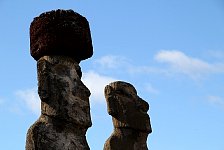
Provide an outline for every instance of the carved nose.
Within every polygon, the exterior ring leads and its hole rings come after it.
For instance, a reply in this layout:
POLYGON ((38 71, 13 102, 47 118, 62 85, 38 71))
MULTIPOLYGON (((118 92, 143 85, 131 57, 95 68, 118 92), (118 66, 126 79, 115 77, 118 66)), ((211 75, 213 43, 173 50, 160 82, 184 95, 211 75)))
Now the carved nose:
POLYGON ((141 98, 139 96, 138 98, 138 103, 139 101, 138 105, 139 109, 140 109, 144 112, 147 112, 149 109, 149 104, 141 98))

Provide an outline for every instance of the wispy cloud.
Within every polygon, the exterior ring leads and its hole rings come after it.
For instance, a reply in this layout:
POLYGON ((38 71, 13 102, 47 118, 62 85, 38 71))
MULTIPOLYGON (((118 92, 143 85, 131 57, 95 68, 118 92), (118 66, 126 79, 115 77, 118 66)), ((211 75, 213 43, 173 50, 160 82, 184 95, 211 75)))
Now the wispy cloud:
MULTIPOLYGON (((117 70, 121 70, 125 73, 132 74, 158 74, 167 76, 180 75, 184 75, 190 78, 195 80, 202 79, 208 75, 222 73, 224 73, 224 62, 217 62, 213 63, 213 62, 206 61, 196 57, 192 57, 187 55, 181 51, 177 50, 162 50, 160 51, 154 55, 154 63, 153 65, 147 64, 139 66, 130 63, 127 58, 120 56, 111 56, 113 55, 104 56, 94 61, 97 63, 102 67, 105 69, 111 70, 112 69, 117 70)), ((222 52, 214 52, 214 55, 218 55, 222 52)), ((97 72, 97 67, 96 70, 97 72)))
POLYGON ((146 73, 144 74, 151 73, 165 73, 165 70, 163 70, 160 68, 159 68, 152 66, 147 65, 143 66, 137 66, 131 63, 129 59, 124 57, 125 56, 118 56, 108 55, 104 56, 95 60, 94 62, 101 66, 95 69, 97 72, 98 68, 102 68, 108 71, 115 70, 117 71, 115 72, 121 71, 125 73, 131 74, 142 73, 146 73))
POLYGON ((146 84, 145 89, 147 92, 154 94, 159 94, 159 90, 158 90, 150 84, 148 84, 150 83, 146 84))
POLYGON ((20 105, 17 103, 13 104, 8 107, 8 110, 12 113, 16 114, 17 115, 24 116, 24 114, 25 114, 23 109, 22 109, 21 105, 20 105))
POLYGON ((35 88, 31 89, 21 90, 19 90, 16 92, 16 96, 24 103, 25 103, 26 107, 35 114, 40 114, 40 101, 39 97, 37 93, 37 89, 35 88))
POLYGON ((0 106, 4 104, 5 100, 4 99, 0 97, 0 106))
POLYGON ((224 99, 218 96, 211 95, 209 96, 208 96, 207 100, 208 98, 208 100, 211 104, 224 107, 224 99))
POLYGON ((124 57, 120 56, 109 55, 105 55, 107 56, 104 56, 100 58, 95 60, 95 64, 96 63, 100 65, 105 68, 111 69, 120 68, 118 67, 123 67, 123 66, 128 64, 127 61, 128 60, 124 57))
POLYGON ((163 68, 161 68, 154 66, 148 66, 150 65, 146 66, 148 65, 142 66, 136 66, 128 65, 130 66, 126 68, 127 73, 132 74, 158 74, 167 75, 171 73, 167 70, 163 68))
POLYGON ((218 63, 210 63, 197 58, 192 57, 188 56, 182 52, 181 51, 173 50, 163 50, 159 52, 154 57, 156 61, 162 63, 167 64, 167 66, 170 72, 177 73, 181 73, 186 75, 194 79, 197 79, 202 77, 211 73, 224 73, 224 64, 218 63))
POLYGON ((104 94, 104 90, 105 86, 109 84, 111 82, 116 81, 116 79, 112 77, 101 75, 96 72, 92 71, 90 71, 85 73, 84 72, 82 80, 86 86, 90 89, 91 93, 91 100, 93 100, 95 102, 103 102, 105 101, 104 94))

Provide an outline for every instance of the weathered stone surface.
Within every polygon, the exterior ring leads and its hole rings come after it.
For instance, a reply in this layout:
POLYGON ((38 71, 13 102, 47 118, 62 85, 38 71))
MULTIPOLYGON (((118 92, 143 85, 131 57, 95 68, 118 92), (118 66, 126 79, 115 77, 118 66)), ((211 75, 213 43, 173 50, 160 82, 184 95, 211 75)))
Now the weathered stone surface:
POLYGON ((69 57, 63 56, 44 56, 39 59, 37 63, 38 73, 38 93, 40 97, 41 101, 41 115, 39 119, 31 126, 27 133, 26 150, 88 150, 89 147, 87 143, 85 134, 88 128, 92 125, 90 115, 90 111, 89 100, 90 92, 86 86, 82 82, 77 72, 80 68, 77 62, 73 59, 69 57))
POLYGON ((42 14, 38 17, 35 18, 31 24, 30 29, 30 51, 33 58, 37 60, 43 56, 52 55, 60 55, 69 56, 73 58, 78 63, 82 60, 89 58, 93 55, 93 49, 90 31, 88 22, 86 18, 75 12, 71 10, 57 10, 55 11, 50 11, 42 14))
POLYGON ((149 107, 148 103, 139 97, 135 88, 130 84, 122 81, 118 81, 110 84, 105 87, 105 96, 107 104, 108 112, 112 117, 114 127, 114 131, 110 137, 106 141, 104 146, 104 150, 148 150, 146 142, 147 140, 148 134, 152 132, 149 115, 147 113, 149 107))

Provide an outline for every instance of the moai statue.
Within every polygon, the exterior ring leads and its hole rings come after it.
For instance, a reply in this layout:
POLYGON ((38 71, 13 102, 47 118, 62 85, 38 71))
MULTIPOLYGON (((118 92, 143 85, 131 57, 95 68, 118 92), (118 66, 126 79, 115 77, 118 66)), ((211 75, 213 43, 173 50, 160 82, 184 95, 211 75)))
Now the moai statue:
POLYGON ((121 81, 117 81, 112 83, 111 83, 105 87, 105 96, 107 104, 107 108, 108 112, 112 117, 114 128, 112 135, 108 138, 104 145, 104 150, 147 150, 147 140, 148 134, 152 132, 149 115, 147 113, 149 107, 148 103, 139 97, 135 88, 131 84, 121 81))
POLYGON ((82 73, 79 64, 80 61, 91 57, 93 53, 93 49, 88 21, 85 18, 71 10, 57 10, 44 13, 32 21, 30 28, 30 51, 33 58, 37 61, 38 83, 38 93, 41 100, 41 114, 39 118, 28 130, 26 142, 26 150, 90 150, 86 138, 86 130, 92 125, 90 115, 90 109, 89 100, 90 92, 81 80, 82 73))

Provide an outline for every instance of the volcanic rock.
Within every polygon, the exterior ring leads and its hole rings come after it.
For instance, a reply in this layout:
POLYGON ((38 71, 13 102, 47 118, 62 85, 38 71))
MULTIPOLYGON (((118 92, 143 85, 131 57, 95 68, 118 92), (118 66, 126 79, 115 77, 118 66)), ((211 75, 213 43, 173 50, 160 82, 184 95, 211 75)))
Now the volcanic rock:
POLYGON ((110 137, 106 141, 104 146, 104 150, 148 150, 146 142, 148 134, 152 132, 150 118, 147 112, 149 110, 149 106, 147 102, 140 98, 137 94, 137 92, 133 85, 129 83, 121 81, 118 81, 111 83, 105 87, 105 96, 107 104, 107 108, 108 112, 112 117, 114 127, 114 131, 110 137))
POLYGON ((26 150, 88 150, 90 149, 87 142, 85 134, 88 128, 92 125, 91 121, 89 100, 90 92, 86 86, 82 82, 77 72, 80 68, 78 64, 75 60, 70 57, 64 56, 45 56, 40 58, 37 62, 38 74, 38 93, 41 100, 41 115, 39 119, 32 125, 28 131, 27 135, 26 146, 26 150))
POLYGON ((40 59, 43 56, 57 55, 64 56, 68 56, 73 58, 78 64, 82 60, 89 58, 93 55, 93 49, 91 36, 90 31, 89 24, 86 18, 77 13, 72 10, 62 10, 58 9, 60 10, 55 10, 43 13, 38 17, 34 18, 34 19, 30 26, 30 52, 32 57, 36 60, 40 59))

